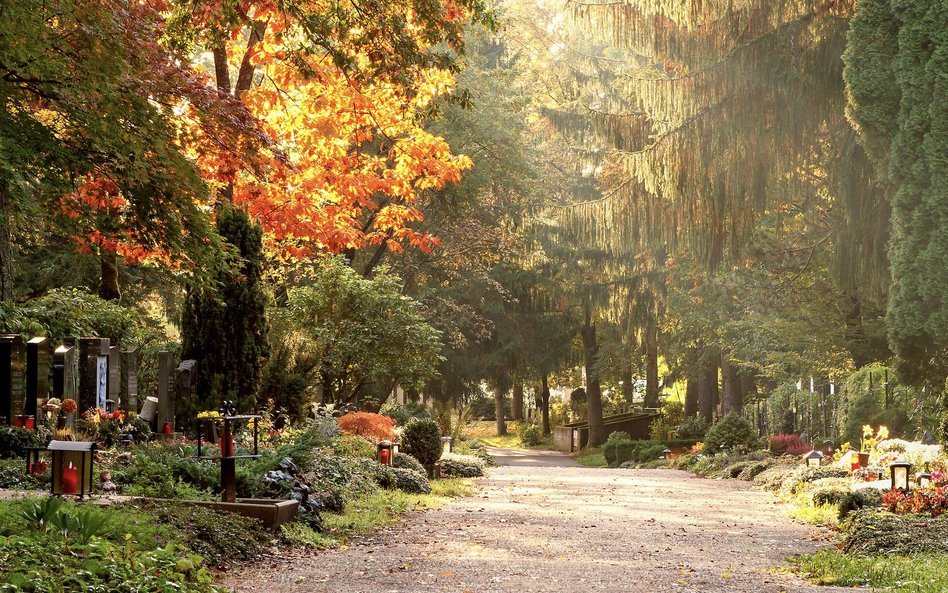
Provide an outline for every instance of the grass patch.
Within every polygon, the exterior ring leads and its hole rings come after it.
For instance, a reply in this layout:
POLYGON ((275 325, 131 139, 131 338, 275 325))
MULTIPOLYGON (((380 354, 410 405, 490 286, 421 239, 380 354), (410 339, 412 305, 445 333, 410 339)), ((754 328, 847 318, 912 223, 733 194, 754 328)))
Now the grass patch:
POLYGON ((805 500, 800 503, 795 505, 789 512, 791 517, 804 523, 820 526, 833 527, 838 527, 839 523, 839 509, 838 505, 832 504, 814 505, 805 500))
POLYGON ((396 523, 408 512, 440 508, 452 499, 474 495, 475 488, 471 479, 451 478, 431 481, 432 494, 411 494, 396 490, 385 489, 356 497, 347 504, 343 513, 323 513, 323 532, 319 533, 300 523, 294 523, 283 527, 281 534, 285 542, 291 545, 319 548, 327 548, 345 544, 352 537, 369 533, 396 523))
POLYGON ((847 555, 835 550, 825 550, 813 555, 794 557, 792 561, 801 575, 815 583, 822 585, 847 586, 868 586, 882 593, 942 593, 948 590, 948 574, 944 570, 948 555, 944 554, 919 555, 911 557, 899 556, 859 556, 847 555))
POLYGON ((599 467, 604 468, 608 466, 604 454, 600 448, 587 448, 571 456, 582 465, 588 467, 599 467))
POLYGON ((462 433, 463 437, 475 438, 485 445, 491 447, 542 450, 555 450, 552 435, 545 436, 539 445, 526 446, 521 442, 518 432, 520 423, 516 421, 507 421, 507 427, 508 433, 503 436, 496 436, 496 423, 492 421, 475 421, 467 424, 462 433))

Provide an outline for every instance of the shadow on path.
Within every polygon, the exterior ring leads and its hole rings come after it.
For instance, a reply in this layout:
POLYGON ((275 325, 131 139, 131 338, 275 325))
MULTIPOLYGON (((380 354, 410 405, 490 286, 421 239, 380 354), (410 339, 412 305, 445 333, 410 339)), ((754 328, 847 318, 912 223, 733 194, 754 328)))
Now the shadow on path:
POLYGON ((488 447, 487 450, 500 466, 545 467, 582 467, 579 463, 570 457, 559 451, 498 448, 488 447))

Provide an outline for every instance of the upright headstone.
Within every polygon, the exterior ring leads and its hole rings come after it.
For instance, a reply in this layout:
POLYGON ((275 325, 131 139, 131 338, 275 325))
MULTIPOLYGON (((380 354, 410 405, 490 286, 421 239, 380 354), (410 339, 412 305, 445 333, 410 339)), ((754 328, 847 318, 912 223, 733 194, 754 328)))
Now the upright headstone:
POLYGON ((79 395, 78 404, 80 413, 95 407, 105 409, 107 396, 107 373, 110 342, 109 338, 79 338, 79 395))
MULTIPOLYGON (((176 411, 190 410, 194 410, 197 403, 195 399, 197 376, 197 361, 193 360, 185 360, 180 363, 175 372, 174 385, 174 396, 176 411)), ((179 419, 178 426, 187 426, 190 419, 179 419)))
POLYGON ((60 346, 54 351, 53 358, 53 377, 52 396, 61 400, 68 399, 77 400, 77 358, 75 346, 65 344, 60 346))
POLYGON ((116 408, 120 407, 121 367, 121 354, 119 346, 110 346, 109 350, 108 361, 107 399, 111 401, 116 408))
POLYGON ((173 376, 175 367, 174 362, 174 355, 169 352, 162 351, 158 353, 158 407, 157 430, 162 431, 165 423, 174 423, 174 409, 173 376))
POLYGON ((129 410, 139 410, 138 393, 139 395, 137 371, 138 361, 138 354, 137 350, 123 350, 121 353, 121 372, 120 399, 124 406, 129 410))
POLYGON ((25 369, 25 348, 22 338, 18 335, 1 335, 0 340, 0 417, 4 418, 6 423, 10 423, 13 417, 22 414, 22 409, 25 393, 24 375, 25 369))
POLYGON ((49 370, 50 348, 49 341, 44 337, 35 337, 26 344, 26 396, 23 414, 30 416, 36 416, 41 405, 40 400, 44 402, 49 396, 49 370))

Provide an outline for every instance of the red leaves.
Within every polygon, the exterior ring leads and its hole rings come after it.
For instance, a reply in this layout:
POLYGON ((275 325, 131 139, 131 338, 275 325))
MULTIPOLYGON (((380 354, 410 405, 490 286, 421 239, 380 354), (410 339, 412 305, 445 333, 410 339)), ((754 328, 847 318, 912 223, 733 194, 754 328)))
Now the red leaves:
POLYGON ((339 426, 346 433, 372 438, 376 440, 394 439, 394 432, 395 420, 389 417, 377 414, 365 412, 350 412, 339 418, 339 426))

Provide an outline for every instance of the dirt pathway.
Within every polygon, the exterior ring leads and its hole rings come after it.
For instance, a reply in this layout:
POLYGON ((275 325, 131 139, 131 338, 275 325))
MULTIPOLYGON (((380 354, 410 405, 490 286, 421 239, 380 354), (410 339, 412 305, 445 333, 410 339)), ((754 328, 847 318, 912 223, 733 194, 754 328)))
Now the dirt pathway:
POLYGON ((348 549, 330 551, 286 564, 274 560, 272 566, 247 570, 227 583, 242 592, 371 593, 442 592, 446 593, 637 592, 830 593, 846 589, 817 587, 775 569, 787 556, 820 548, 819 531, 790 522, 767 494, 751 490, 745 482, 698 479, 683 472, 664 470, 605 470, 551 465, 570 462, 541 456, 543 465, 512 465, 496 468, 480 483, 483 489, 477 497, 459 500, 442 509, 411 515, 401 526, 353 543, 348 549))

